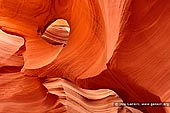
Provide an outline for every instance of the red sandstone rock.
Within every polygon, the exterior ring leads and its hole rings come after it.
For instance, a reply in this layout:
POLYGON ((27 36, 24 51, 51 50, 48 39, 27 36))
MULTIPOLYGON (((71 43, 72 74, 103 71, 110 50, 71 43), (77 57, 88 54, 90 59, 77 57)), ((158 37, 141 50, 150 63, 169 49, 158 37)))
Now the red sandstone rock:
MULTIPOLYGON (((114 101, 135 102, 167 102, 170 100, 169 87, 170 89, 169 80, 169 27, 169 12, 170 4, 168 1, 154 0, 149 1, 143 0, 54 0, 31 0, 27 1, 17 0, 13 1, 9 0, 0 0, 0 90, 0 113, 49 113, 72 112, 85 113, 92 112, 96 113, 125 112, 131 112, 136 113, 141 112, 131 108, 121 108, 117 111, 118 108, 112 105, 114 101), (62 21, 58 21, 48 28, 48 26, 57 19, 63 19, 67 20, 68 24, 62 21), (66 27, 70 26, 70 32, 66 27), (119 96, 119 97, 113 92, 114 90, 119 96), (55 78, 60 76, 62 79, 55 78)), ((170 112, 169 107, 151 107, 133 106, 145 113, 166 113, 170 112)))

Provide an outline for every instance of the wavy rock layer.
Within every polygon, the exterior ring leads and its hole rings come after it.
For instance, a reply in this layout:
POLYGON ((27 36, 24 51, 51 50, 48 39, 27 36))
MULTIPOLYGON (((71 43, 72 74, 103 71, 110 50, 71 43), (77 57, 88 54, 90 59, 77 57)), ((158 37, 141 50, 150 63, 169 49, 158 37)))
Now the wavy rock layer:
MULTIPOLYGON (((19 0, 15 1, 7 0, 0 0, 0 91, 0 112, 4 113, 41 113, 78 112, 82 113, 95 112, 116 112, 116 109, 110 104, 119 98, 111 90, 115 91, 124 102, 165 102, 170 100, 169 70, 170 66, 169 59, 169 15, 170 3, 166 0, 163 1, 159 0, 72 0, 31 0, 27 1, 19 0), (68 23, 63 25, 63 21, 58 21, 51 27, 47 27, 57 19, 65 19, 68 23), (69 24, 71 30, 67 29, 69 24), (62 79, 55 78, 60 76, 62 79)), ((166 113, 170 112, 170 108, 160 107, 149 107, 133 106, 145 113, 166 113)), ((117 112, 130 112, 129 108, 122 108, 117 112)), ((133 112, 140 112, 131 110, 133 112)))
POLYGON ((3 113, 44 113, 55 110, 61 111, 60 108, 63 105, 57 101, 59 96, 48 93, 46 88, 41 84, 40 80, 36 77, 26 77, 22 75, 24 74, 18 73, 6 73, 4 74, 0 74, 0 81, 1 79, 0 88, 0 112, 3 113))
MULTIPOLYGON (((0 86, 1 90, 0 97, 0 113, 61 113, 65 112, 72 113, 104 113, 102 112, 109 113, 117 113, 118 111, 118 107, 114 107, 114 106, 113 102, 122 102, 122 100, 113 91, 104 89, 98 90, 88 90, 82 89, 80 88, 68 81, 57 78, 54 78, 46 80, 45 79, 44 86, 43 86, 40 79, 36 77, 27 77, 20 73, 7 73, 3 74, 0 74, 0 78, 1 82, 0 86), (27 109, 30 108, 32 109, 27 109)), ((127 111, 137 113, 141 113, 140 111, 127 107, 126 108, 127 111)))

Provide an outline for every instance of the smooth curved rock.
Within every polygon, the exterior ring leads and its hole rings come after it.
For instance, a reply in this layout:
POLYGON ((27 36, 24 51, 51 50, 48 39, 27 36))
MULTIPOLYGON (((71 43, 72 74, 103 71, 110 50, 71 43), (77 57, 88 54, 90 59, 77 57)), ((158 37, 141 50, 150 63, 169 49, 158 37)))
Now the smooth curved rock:
POLYGON ((48 93, 46 88, 42 85, 40 80, 36 77, 27 77, 20 73, 6 73, 4 74, 0 74, 0 81, 1 79, 0 88, 0 112, 3 113, 46 113, 52 110, 60 108, 62 104, 61 103, 57 101, 59 96, 48 93))
MULTIPOLYGON (((115 101, 112 94, 106 95, 109 89, 116 92, 124 102, 167 102, 170 100, 169 87, 170 89, 169 80, 169 56, 170 58, 169 49, 169 15, 170 3, 166 0, 163 1, 159 0, 73 0, 21 0, 12 1, 8 0, 0 0, 0 91, 0 112, 4 113, 44 113, 75 112, 85 113, 92 112, 111 112, 113 109, 116 112, 132 112, 136 113, 141 111, 134 110, 122 107, 117 111, 111 104, 115 101), (63 19, 67 20, 68 24, 62 21, 58 21, 48 28, 49 25, 58 19, 63 19), (55 77, 63 78, 60 83, 55 77), (70 31, 67 29, 69 23, 70 31), (105 102, 105 106, 100 104, 105 102), (64 96, 60 101, 60 97, 64 96), (70 82, 64 80, 63 79, 69 80, 70 82)), ((166 113, 170 112, 169 107, 162 107, 132 106, 146 113, 166 113)))

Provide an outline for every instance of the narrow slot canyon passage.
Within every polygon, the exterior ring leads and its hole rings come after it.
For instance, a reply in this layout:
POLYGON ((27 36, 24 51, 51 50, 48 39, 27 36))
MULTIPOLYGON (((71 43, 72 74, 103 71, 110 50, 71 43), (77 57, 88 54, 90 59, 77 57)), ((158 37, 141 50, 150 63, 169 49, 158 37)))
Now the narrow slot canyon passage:
POLYGON ((52 23, 52 24, 48 26, 45 32, 43 33, 42 38, 48 42, 49 43, 53 45, 62 45, 62 44, 66 45, 68 40, 70 31, 70 27, 66 20, 62 19, 57 19, 57 20, 52 23))
POLYGON ((0 113, 170 113, 170 54, 170 2, 166 0, 77 0, 0 0, 0 113))

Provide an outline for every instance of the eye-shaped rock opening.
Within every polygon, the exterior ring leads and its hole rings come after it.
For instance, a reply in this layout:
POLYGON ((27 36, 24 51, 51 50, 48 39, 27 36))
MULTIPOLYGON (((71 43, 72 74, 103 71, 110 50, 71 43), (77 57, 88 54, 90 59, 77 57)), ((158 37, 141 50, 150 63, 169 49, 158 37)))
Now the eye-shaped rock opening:
POLYGON ((43 32, 42 38, 45 40, 49 43, 53 45, 62 45, 62 44, 66 45, 67 43, 70 31, 70 27, 67 21, 63 19, 57 19, 57 20, 52 23, 52 24, 48 26, 44 33, 43 32))

